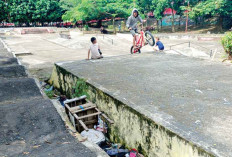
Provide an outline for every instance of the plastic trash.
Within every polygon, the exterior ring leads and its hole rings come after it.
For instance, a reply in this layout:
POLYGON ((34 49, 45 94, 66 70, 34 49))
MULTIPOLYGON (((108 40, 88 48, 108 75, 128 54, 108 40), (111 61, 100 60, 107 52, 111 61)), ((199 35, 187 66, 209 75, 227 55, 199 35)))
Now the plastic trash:
POLYGON ((95 128, 95 129, 104 133, 107 133, 107 124, 102 120, 100 116, 98 116, 98 125, 93 127, 95 128))
POLYGON ((85 139, 86 137, 88 141, 98 144, 100 144, 100 143, 105 141, 105 137, 103 133, 99 131, 91 129, 88 130, 90 131, 86 131, 86 130, 82 132, 81 131, 81 136, 85 137, 85 139))
POLYGON ((49 89, 45 89, 46 92, 49 92, 53 90, 53 86, 52 85, 49 89))
POLYGON ((138 151, 135 149, 134 149, 130 150, 130 152, 129 157, 137 157, 138 151))
POLYGON ((127 153, 130 151, 126 149, 109 149, 111 150, 107 150, 107 154, 111 156, 116 155, 120 153, 127 153))

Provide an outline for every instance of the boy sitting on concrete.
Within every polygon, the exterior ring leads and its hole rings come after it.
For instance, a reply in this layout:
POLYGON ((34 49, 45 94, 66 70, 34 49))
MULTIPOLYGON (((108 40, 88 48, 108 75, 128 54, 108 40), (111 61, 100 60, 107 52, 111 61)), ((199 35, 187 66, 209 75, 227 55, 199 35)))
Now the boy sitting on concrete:
POLYGON ((91 40, 92 44, 90 45, 90 49, 88 51, 88 56, 87 60, 89 60, 90 58, 90 51, 91 53, 91 59, 100 59, 103 58, 102 53, 100 50, 100 47, 97 43, 97 41, 95 37, 92 37, 91 40))
POLYGON ((155 46, 152 48, 156 51, 163 51, 164 50, 164 46, 162 42, 160 41, 159 37, 156 37, 155 40, 155 46))

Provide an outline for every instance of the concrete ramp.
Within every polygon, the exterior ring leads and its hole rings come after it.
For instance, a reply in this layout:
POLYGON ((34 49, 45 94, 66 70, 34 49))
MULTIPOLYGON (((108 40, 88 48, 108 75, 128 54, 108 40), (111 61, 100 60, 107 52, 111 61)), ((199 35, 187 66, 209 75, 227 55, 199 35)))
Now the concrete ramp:
POLYGON ((231 82, 232 70, 231 66, 227 66, 220 64, 189 57, 160 53, 132 55, 127 55, 118 57, 106 58, 101 60, 68 62, 56 64, 50 81, 58 88, 68 95, 71 94, 71 90, 73 86, 79 78, 84 78, 88 82, 89 90, 90 100, 97 104, 98 108, 105 113, 116 123, 110 127, 110 137, 112 141, 124 144, 130 148, 136 148, 146 156, 153 157, 210 157, 208 156, 228 157, 232 156, 232 116, 232 97, 231 93, 232 89, 231 82))

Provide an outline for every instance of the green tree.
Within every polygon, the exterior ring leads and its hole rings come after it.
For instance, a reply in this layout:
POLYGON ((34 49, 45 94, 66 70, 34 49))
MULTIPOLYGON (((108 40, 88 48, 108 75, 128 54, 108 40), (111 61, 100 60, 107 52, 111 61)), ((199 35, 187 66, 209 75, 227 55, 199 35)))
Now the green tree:
POLYGON ((7 5, 5 4, 8 4, 4 1, 0 1, 0 22, 1 22, 7 19, 7 5))
MULTIPOLYGON (((153 6, 152 4, 153 8, 154 12, 153 12, 155 17, 157 20, 157 28, 158 26, 158 22, 160 19, 161 21, 163 17, 163 13, 166 7, 166 0, 153 0, 152 2, 153 6)), ((162 28, 162 23, 161 25, 161 30, 162 28)), ((157 29, 158 31, 158 28, 157 29)))
POLYGON ((138 8, 142 14, 146 15, 147 13, 153 10, 152 1, 153 0, 137 0, 137 4, 138 8))
POLYGON ((43 24, 45 22, 60 21, 62 16, 63 10, 60 6, 59 2, 55 0, 37 0, 35 3, 35 11, 32 12, 32 21, 38 21, 42 23, 43 24))
POLYGON ((80 20, 85 21, 87 21, 95 19, 99 20, 101 22, 102 19, 108 18, 112 18, 114 23, 114 18, 117 17, 124 17, 124 18, 130 15, 131 10, 133 6, 132 5, 133 0, 110 0, 112 1, 104 0, 82 0, 81 2, 77 3, 76 3, 74 7, 66 11, 62 18, 64 20, 75 22, 80 20))
POLYGON ((59 0, 10 0, 10 15, 12 22, 18 23, 21 25, 22 23, 26 23, 28 26, 30 22, 42 22, 40 23, 55 21, 61 19, 62 13, 63 15, 62 9, 60 6, 59 0))
POLYGON ((29 24, 30 21, 32 16, 32 11, 34 7, 34 2, 31 0, 11 0, 10 7, 10 15, 12 22, 15 22, 20 24, 21 26, 21 23, 25 23, 29 24))
POLYGON ((231 19, 232 17, 232 1, 230 0, 204 0, 206 1, 201 1, 196 5, 195 5, 190 13, 190 16, 193 18, 195 18, 199 16, 208 17, 208 18, 213 17, 213 16, 218 17, 218 27, 220 31, 222 31, 223 21, 224 18, 227 17, 231 19))

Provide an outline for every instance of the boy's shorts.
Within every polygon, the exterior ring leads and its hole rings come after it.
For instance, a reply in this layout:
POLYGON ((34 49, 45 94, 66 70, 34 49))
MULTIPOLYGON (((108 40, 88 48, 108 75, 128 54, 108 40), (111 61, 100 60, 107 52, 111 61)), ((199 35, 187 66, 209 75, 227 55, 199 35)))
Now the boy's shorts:
POLYGON ((133 29, 129 31, 131 32, 129 33, 131 33, 133 37, 136 35, 137 32, 138 34, 137 29, 133 29))

